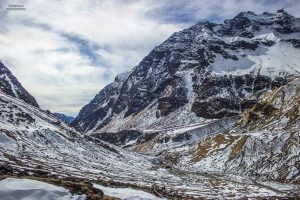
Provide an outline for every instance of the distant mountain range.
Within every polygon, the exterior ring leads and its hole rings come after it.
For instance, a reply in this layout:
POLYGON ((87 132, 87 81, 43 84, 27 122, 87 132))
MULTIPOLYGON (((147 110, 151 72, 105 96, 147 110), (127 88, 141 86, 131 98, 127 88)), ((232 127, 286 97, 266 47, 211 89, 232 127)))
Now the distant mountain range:
POLYGON ((68 124, 72 124, 70 123, 73 122, 75 118, 71 116, 67 116, 67 115, 55 112, 55 113, 52 114, 55 115, 55 116, 63 121, 68 124))

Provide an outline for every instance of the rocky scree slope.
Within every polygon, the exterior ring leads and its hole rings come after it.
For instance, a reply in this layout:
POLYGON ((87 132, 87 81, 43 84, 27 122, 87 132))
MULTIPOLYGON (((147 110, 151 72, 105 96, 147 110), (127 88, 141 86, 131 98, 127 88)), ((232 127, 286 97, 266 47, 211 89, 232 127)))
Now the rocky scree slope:
MULTIPOLYGON (((170 171, 164 168, 160 167, 160 161, 153 156, 147 156, 128 151, 88 136, 84 136, 66 125, 51 114, 47 113, 20 100, 9 96, 0 92, 0 166, 5 163, 12 167, 11 173, 17 172, 18 177, 33 174, 39 178, 36 180, 55 181, 54 177, 59 177, 60 184, 72 181, 74 182, 87 180, 97 182, 109 186, 142 188, 148 191, 152 191, 156 195, 168 198, 178 197, 180 199, 189 199, 188 197, 215 199, 221 199, 225 198, 236 199, 240 199, 244 197, 257 198, 267 196, 280 197, 295 196, 294 192, 290 194, 291 191, 297 191, 299 187, 292 185, 280 184, 270 187, 268 183, 262 183, 258 184, 250 179, 223 173, 221 174, 207 172, 198 174, 181 170, 170 171)), ((77 185, 72 185, 78 189, 77 185)))
MULTIPOLYGON (((19 166, 35 168, 38 165, 42 165, 44 170, 65 176, 70 174, 82 177, 88 176, 98 178, 105 175, 106 179, 115 175, 119 177, 134 173, 134 171, 139 172, 143 167, 145 170, 152 167, 151 159, 142 155, 127 151, 88 136, 84 136, 68 126, 51 114, 40 109, 23 102, 23 101, 1 93, 0 94, 0 161, 6 161, 14 163, 19 166)), ((136 175, 135 178, 142 178, 136 175)))
POLYGON ((232 19, 226 20, 221 24, 203 22, 182 31, 175 33, 163 43, 155 48, 135 67, 129 72, 117 76, 114 82, 101 90, 89 104, 83 107, 72 124, 77 130, 92 132, 115 132, 126 129, 162 129, 166 126, 182 126, 195 123, 207 122, 213 119, 233 116, 241 114, 243 110, 248 109, 256 103, 259 96, 266 91, 273 87, 278 87, 284 84, 288 75, 299 74, 300 70, 300 31, 300 20, 290 15, 283 10, 278 10, 277 13, 270 13, 256 14, 252 12, 242 12, 232 19))
POLYGON ((34 97, 26 91, 21 84, 16 78, 4 64, 0 61, 0 91, 6 94, 20 99, 27 103, 36 107, 39 107, 34 97))
MULTIPOLYGON (((176 197, 183 199, 190 197, 217 198, 227 197, 239 199, 243 197, 257 197, 266 196, 283 197, 287 196, 287 191, 280 191, 281 185, 278 186, 278 190, 270 189, 269 186, 262 185, 258 185, 249 179, 243 178, 236 180, 237 176, 218 174, 212 176, 208 174, 190 174, 179 171, 176 173, 160 167, 160 162, 156 157, 143 155, 137 153, 131 152, 80 133, 65 124, 50 113, 26 103, 20 99, 12 97, 0 91, 0 174, 5 170, 9 170, 10 175, 17 175, 22 177, 33 174, 35 179, 43 181, 49 181, 56 184, 66 184, 72 188, 78 190, 86 188, 81 182, 90 185, 86 180, 97 182, 109 186, 142 188, 147 191, 150 191, 159 196, 170 198, 176 197), (216 182, 222 185, 216 188, 216 182), (74 185, 72 182, 80 182, 74 185)), ((289 190, 294 190, 295 186, 289 185, 289 190)), ((99 192, 100 195, 104 193, 99 192)))
POLYGON ((157 183, 157 180, 165 181, 170 183, 168 189, 164 188, 164 192, 169 195, 173 194, 173 184, 180 185, 179 179, 164 170, 158 170, 154 169, 154 158, 150 156, 146 156, 133 152, 128 151, 88 136, 84 136, 58 119, 50 113, 28 104, 19 99, 10 96, 0 92, 0 175, 4 166, 12 167, 10 175, 27 176, 32 175, 50 179, 54 177, 64 178, 76 181, 83 179, 94 182, 99 181, 109 185, 110 183, 123 187, 127 185, 139 188, 146 188, 149 192, 152 186, 157 183), (157 179, 152 177, 158 177, 157 179))

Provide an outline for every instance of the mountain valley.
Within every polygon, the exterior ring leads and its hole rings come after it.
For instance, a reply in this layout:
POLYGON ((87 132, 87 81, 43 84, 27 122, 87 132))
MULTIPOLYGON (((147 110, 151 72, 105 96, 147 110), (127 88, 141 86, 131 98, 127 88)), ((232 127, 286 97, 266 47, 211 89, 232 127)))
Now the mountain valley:
POLYGON ((147 195, 148 199, 300 199, 300 26, 300 20, 281 9, 274 13, 256 14, 252 12, 243 12, 221 24, 202 22, 174 34, 154 49, 135 67, 129 72, 118 75, 113 82, 105 87, 86 105, 82 109, 74 120, 62 114, 54 113, 40 108, 35 98, 27 92, 5 65, 0 62, 0 177, 9 177, 8 181, 12 181, 16 178, 31 179, 65 187, 77 195, 86 195, 87 199, 120 199, 120 196, 112 196, 117 189, 125 193, 134 190, 135 194, 147 195))

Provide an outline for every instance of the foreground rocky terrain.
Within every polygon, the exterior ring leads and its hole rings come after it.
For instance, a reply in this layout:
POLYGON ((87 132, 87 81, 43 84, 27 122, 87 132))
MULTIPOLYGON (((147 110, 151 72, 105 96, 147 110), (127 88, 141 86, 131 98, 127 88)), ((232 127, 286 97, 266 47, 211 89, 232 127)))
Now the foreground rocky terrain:
MULTIPOLYGON (((55 117, 48 113, 14 98, 1 93, 0 96, 1 107, 0 156, 1 163, 7 164, 14 169, 8 175, 26 175, 48 177, 56 177, 60 178, 75 177, 74 181, 77 182, 77 178, 82 178, 92 182, 120 187, 127 187, 138 188, 155 194, 159 197, 166 197, 171 198, 176 196, 182 198, 195 197, 218 198, 229 196, 232 198, 268 196, 274 196, 283 197, 289 195, 297 195, 298 186, 293 184, 266 182, 263 181, 259 183, 249 178, 235 175, 229 173, 206 171, 193 171, 180 166, 176 167, 176 162, 171 162, 167 164, 168 158, 152 155, 146 155, 132 152, 96 139, 89 136, 85 136, 70 128, 55 117)), ((170 158, 177 154, 172 151, 170 158)), ((189 161, 184 163, 189 166, 189 161)))
POLYGON ((299 119, 300 93, 299 20, 280 9, 276 14, 266 13, 258 15, 251 12, 244 12, 222 24, 200 23, 190 28, 174 34, 161 45, 157 47, 130 72, 117 76, 114 82, 100 91, 92 101, 81 110, 71 127, 50 112, 40 109, 34 99, 21 85, 5 66, 1 63, 0 89, 0 176, 7 177, 33 179, 64 187, 78 195, 84 194, 91 199, 104 199, 109 198, 104 190, 108 192, 114 189, 131 188, 150 193, 157 199, 220 199, 263 198, 284 199, 288 197, 297 199, 300 195, 300 135, 299 119))

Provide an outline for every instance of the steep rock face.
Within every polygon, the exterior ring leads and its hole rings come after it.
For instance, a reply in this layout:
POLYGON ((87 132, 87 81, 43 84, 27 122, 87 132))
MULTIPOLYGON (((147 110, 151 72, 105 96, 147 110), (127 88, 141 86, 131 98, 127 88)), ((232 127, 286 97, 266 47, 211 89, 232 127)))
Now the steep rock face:
POLYGON ((34 97, 29 94, 23 87, 13 74, 9 71, 9 69, 0 62, 0 91, 4 93, 13 97, 18 98, 29 104, 30 104, 36 107, 39 107, 34 97))
POLYGON ((116 102, 121 92, 121 87, 123 83, 127 78, 129 73, 123 73, 125 74, 121 74, 116 77, 114 82, 108 85, 96 95, 92 101, 87 105, 82 108, 79 115, 78 115, 72 123, 72 125, 76 128, 82 131, 84 126, 85 128, 86 129, 91 129, 100 125, 99 121, 100 122, 104 121, 107 118, 111 115, 112 109, 116 104, 116 102), (88 121, 90 123, 85 123, 88 121), (101 104, 98 103, 101 102, 101 104))
POLYGON ((260 94, 268 90, 273 86, 284 84, 287 75, 299 73, 299 26, 299 20, 281 10, 276 13, 265 13, 257 15, 251 12, 245 12, 241 13, 231 20, 227 20, 222 24, 217 24, 206 22, 202 22, 188 29, 175 33, 159 46, 155 48, 129 73, 118 78, 110 85, 105 88, 87 105, 82 109, 72 125, 79 130, 83 131, 114 132, 124 129, 140 129, 159 128, 173 124, 180 125, 186 125, 192 123, 196 123, 210 119, 227 117, 237 115, 255 103, 260 94), (251 96, 251 101, 245 102, 251 96))

